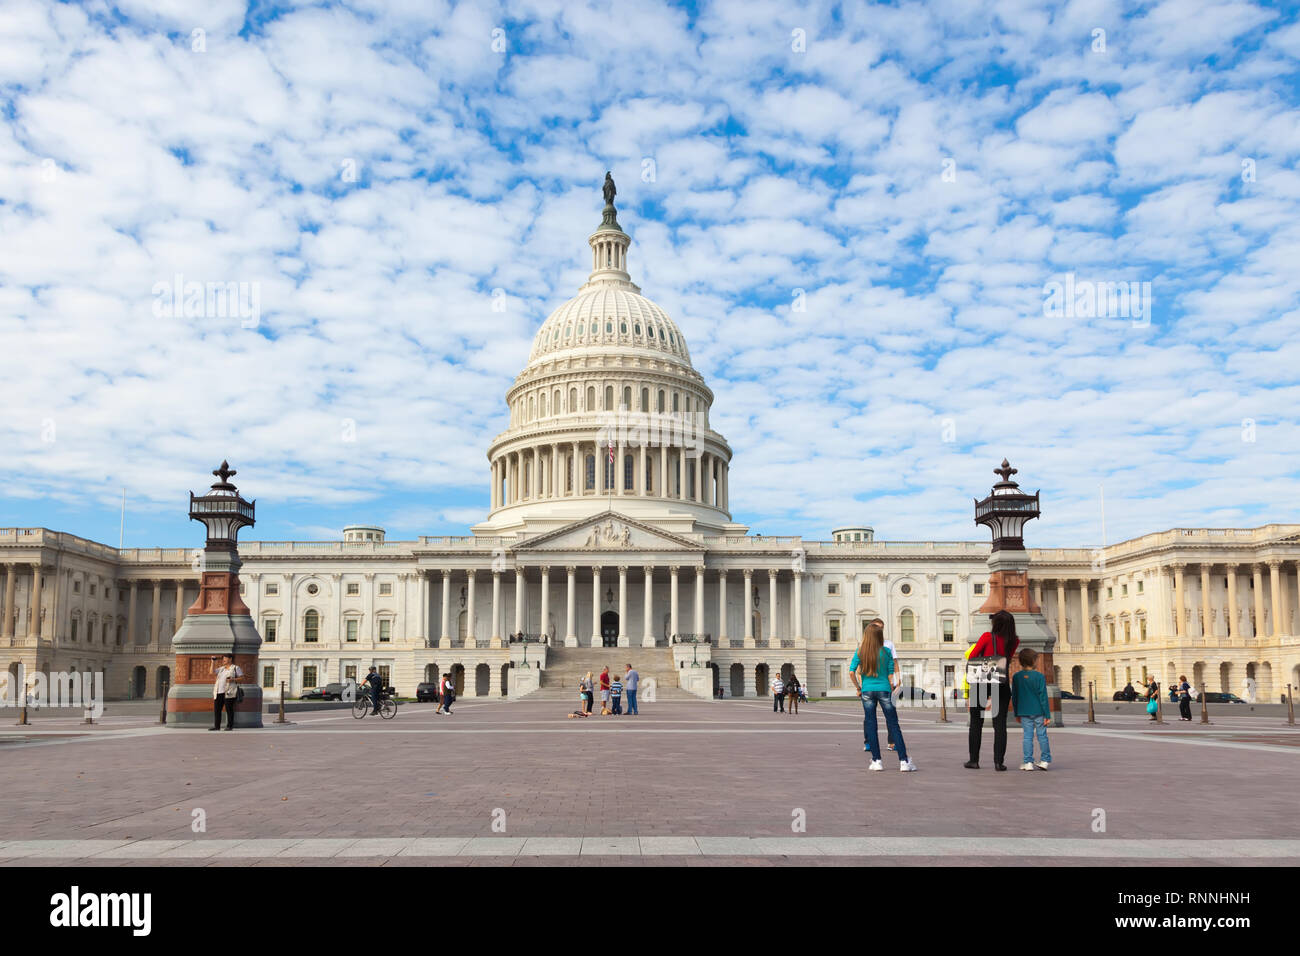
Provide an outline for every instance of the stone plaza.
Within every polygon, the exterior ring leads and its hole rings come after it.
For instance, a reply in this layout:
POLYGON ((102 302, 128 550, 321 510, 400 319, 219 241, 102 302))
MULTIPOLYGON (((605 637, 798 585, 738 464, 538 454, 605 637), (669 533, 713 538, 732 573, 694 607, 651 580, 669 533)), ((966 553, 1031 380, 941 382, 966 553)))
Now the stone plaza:
MULTIPOLYGON (((346 708, 291 712, 283 725, 268 713, 263 729, 216 734, 160 726, 147 702, 114 705, 91 727, 72 712, 34 713, 30 726, 0 726, 0 751, 8 783, 0 797, 0 862, 8 865, 177 866, 626 864, 657 865, 899 864, 914 865, 1267 866, 1300 863, 1300 833, 1292 797, 1300 779, 1300 733, 1278 706, 1210 708, 1211 724, 1149 723, 1138 706, 1098 705, 1096 725, 1072 701, 1065 727, 1052 730, 1053 766, 1049 772, 992 771, 990 730, 985 730, 983 770, 965 770, 965 712, 910 709, 901 714, 905 741, 920 772, 902 775, 890 753, 883 773, 867 773, 860 708, 855 701, 811 701, 796 715, 773 713, 770 701, 664 701, 643 703, 639 717, 566 718, 575 703, 522 699, 457 703, 453 717, 434 715, 434 704, 402 704, 395 720, 354 719, 346 708)), ((1008 763, 1017 763, 1021 733, 1012 721, 1008 763)))

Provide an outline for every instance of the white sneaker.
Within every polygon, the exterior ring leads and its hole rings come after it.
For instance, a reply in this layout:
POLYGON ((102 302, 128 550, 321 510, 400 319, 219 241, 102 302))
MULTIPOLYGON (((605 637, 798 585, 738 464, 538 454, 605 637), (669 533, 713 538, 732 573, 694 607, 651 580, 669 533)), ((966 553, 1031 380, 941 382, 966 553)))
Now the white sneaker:
POLYGON ((912 772, 918 769, 912 760, 909 759, 900 763, 900 772, 912 772))
POLYGON ((1050 763, 1048 762, 1040 761, 1035 764, 1039 770, 1045 771, 1050 769, 1050 763))
POLYGON ((1022 765, 1020 769, 1023 771, 1034 771, 1034 764, 1031 762, 1027 762, 1022 765))
POLYGON ((883 771, 883 766, 882 761, 877 759, 871 762, 868 768, 871 771, 883 771))

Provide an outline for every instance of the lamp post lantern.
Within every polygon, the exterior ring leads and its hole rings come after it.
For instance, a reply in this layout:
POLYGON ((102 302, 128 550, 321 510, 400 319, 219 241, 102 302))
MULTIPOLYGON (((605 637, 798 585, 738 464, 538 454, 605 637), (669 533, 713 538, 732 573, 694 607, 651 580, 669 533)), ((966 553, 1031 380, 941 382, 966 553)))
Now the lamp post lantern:
POLYGON ((256 675, 261 638, 240 593, 238 535, 243 528, 255 525, 255 502, 245 500, 230 480, 236 473, 225 460, 212 474, 218 479, 204 496, 190 495, 189 517, 205 526, 207 535, 200 563, 200 592, 172 641, 176 649, 175 678, 167 696, 167 726, 197 726, 212 723, 215 668, 221 655, 231 655, 244 676, 239 680, 245 696, 235 709, 235 727, 262 727, 262 691, 256 675))

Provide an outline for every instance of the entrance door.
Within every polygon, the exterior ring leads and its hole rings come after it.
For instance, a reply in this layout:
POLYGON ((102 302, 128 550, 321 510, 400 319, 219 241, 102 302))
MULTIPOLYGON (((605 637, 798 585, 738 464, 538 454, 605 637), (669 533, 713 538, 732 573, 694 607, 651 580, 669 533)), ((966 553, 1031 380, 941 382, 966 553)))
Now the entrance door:
POLYGON ((617 612, 607 611, 601 615, 601 627, 602 643, 604 647, 618 647, 619 617, 617 612))

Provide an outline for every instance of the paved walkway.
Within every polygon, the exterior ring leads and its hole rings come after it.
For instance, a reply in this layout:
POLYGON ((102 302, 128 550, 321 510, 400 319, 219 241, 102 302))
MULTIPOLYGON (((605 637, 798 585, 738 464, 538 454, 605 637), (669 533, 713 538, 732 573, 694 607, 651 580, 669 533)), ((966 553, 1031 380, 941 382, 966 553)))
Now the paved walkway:
MULTIPOLYGON (((459 704, 453 717, 434 716, 433 705, 404 704, 393 722, 329 712, 295 715, 291 724, 220 734, 162 728, 144 715, 112 715, 88 729, 74 717, 47 716, 31 727, 0 726, 6 785, 0 796, 0 862, 64 865, 75 860, 98 864, 271 865, 342 858, 399 864, 557 863, 598 856, 605 862, 842 863, 871 858, 907 863, 1062 863, 1100 865, 1201 861, 1229 865, 1300 862, 1300 826, 1294 814, 1294 794, 1300 781, 1300 729, 1262 717, 1215 717, 1216 723, 1148 725, 1142 718, 1108 716, 1096 727, 1072 726, 1051 732, 1055 763, 1051 771, 993 773, 988 729, 980 772, 964 770, 966 727, 938 724, 932 711, 903 714, 903 730, 919 772, 901 775, 894 755, 886 755, 887 773, 868 773, 862 748, 861 715, 852 702, 807 705, 799 716, 773 714, 764 702, 665 702, 643 705, 641 717, 570 719, 556 702, 470 702, 459 704), (191 829, 198 810, 206 829, 191 829)), ((1013 726, 1008 764, 1018 765, 1020 731, 1013 726)))

